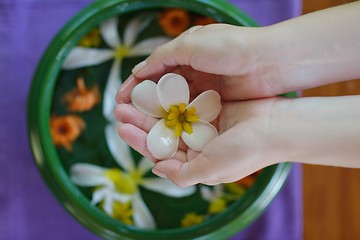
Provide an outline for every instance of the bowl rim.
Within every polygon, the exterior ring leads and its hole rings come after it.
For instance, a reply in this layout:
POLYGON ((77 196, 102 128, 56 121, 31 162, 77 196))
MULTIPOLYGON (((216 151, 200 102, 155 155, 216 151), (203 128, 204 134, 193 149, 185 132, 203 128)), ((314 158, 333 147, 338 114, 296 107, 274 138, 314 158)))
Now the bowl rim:
MULTIPOLYGON (((51 140, 49 123, 53 90, 64 60, 72 48, 84 34, 106 19, 116 15, 155 8, 178 7, 197 12, 216 18, 220 17, 222 21, 243 26, 258 26, 246 13, 221 0, 196 0, 192 1, 172 0, 165 1, 161 0, 109 0, 107 1, 96 1, 75 15, 57 34, 44 53, 38 65, 32 81, 28 98, 27 114, 28 134, 33 156, 38 169, 49 188, 66 210, 76 218, 83 225, 98 235, 106 238, 139 239, 166 239, 170 236, 174 239, 208 239, 229 237, 250 224, 264 211, 281 188, 289 173, 291 167, 291 163, 282 163, 266 168, 255 183, 254 187, 250 188, 242 199, 228 207, 233 210, 213 217, 204 223, 186 228, 177 229, 143 230, 122 223, 109 217, 100 210, 91 206, 90 202, 72 182, 62 166, 61 161, 51 140), (246 206, 240 211, 236 210, 239 205, 246 206)), ((288 93, 287 97, 294 97, 294 93, 288 93)))

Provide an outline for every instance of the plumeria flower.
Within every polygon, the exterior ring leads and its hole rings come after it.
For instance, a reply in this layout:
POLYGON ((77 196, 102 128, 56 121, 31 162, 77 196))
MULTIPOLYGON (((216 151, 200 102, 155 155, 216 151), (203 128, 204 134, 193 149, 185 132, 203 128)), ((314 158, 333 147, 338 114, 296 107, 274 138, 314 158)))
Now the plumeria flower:
POLYGON ((121 168, 114 168, 108 169, 89 164, 81 163, 75 164, 71 169, 71 176, 74 183, 83 186, 96 186, 97 188, 93 195, 92 202, 94 204, 104 200, 104 209, 109 215, 114 216, 114 201, 121 202, 131 201, 132 207, 134 224, 138 227, 151 229, 156 227, 154 219, 142 198, 140 192, 140 187, 172 197, 183 197, 188 196, 194 193, 196 189, 195 187, 179 188, 169 180, 156 177, 150 177, 144 176, 150 171, 153 166, 153 162, 143 157, 136 166, 131 154, 129 146, 117 135, 116 126, 111 124, 106 127, 105 132, 108 145, 110 151, 121 168))
POLYGON ((215 214, 224 211, 226 208, 226 201, 224 197, 224 189, 223 185, 219 184, 221 185, 216 185, 211 189, 212 188, 206 186, 202 186, 200 187, 200 191, 202 198, 210 203, 209 208, 208 210, 210 214, 215 214))
POLYGON ((160 119, 150 131, 147 137, 147 148, 156 159, 169 159, 177 152, 180 136, 188 147, 196 151, 201 151, 204 146, 211 140, 218 135, 217 130, 210 122, 216 119, 222 109, 220 96, 215 90, 209 90, 202 93, 189 104, 190 94, 189 87, 187 82, 182 76, 172 73, 168 73, 161 78, 157 84, 149 80, 146 80, 138 84, 132 91, 131 98, 133 105, 141 111, 148 115, 160 119))
POLYGON ((154 17, 152 14, 140 14, 131 19, 125 28, 123 39, 120 38, 117 28, 118 24, 118 18, 112 18, 100 25, 100 32, 102 37, 106 43, 111 49, 89 48, 85 47, 77 46, 72 49, 69 55, 65 60, 63 65, 63 69, 67 70, 90 66, 97 65, 112 59, 114 59, 108 78, 104 93, 104 98, 103 109, 104 115, 108 120, 113 121, 113 110, 116 104, 115 99, 116 92, 121 84, 121 68, 122 60, 127 57, 147 56, 157 47, 169 41, 170 39, 166 37, 153 37, 136 42, 138 35, 150 24, 154 17))
MULTIPOLYGON (((71 177, 72 182, 80 186, 87 187, 96 187, 96 189, 93 193, 91 202, 92 206, 102 202, 102 208, 108 215, 113 216, 114 214, 114 206, 116 202, 125 203, 131 201, 131 195, 127 194, 121 194, 119 191, 115 172, 120 170, 114 169, 109 169, 86 163, 77 163, 72 166, 70 171, 71 177)), ((118 178, 120 178, 121 174, 118 178)))

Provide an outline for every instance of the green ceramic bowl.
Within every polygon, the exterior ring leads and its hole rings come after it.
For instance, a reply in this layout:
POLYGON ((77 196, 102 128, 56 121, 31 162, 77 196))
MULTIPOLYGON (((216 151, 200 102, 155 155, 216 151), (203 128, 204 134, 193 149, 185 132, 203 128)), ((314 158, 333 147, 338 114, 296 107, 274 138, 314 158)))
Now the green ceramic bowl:
MULTIPOLYGON (((217 22, 221 22, 245 26, 256 26, 255 22, 235 7, 226 3, 222 0, 215 1, 203 0, 184 1, 180 0, 109 0, 107 1, 98 1, 86 8, 69 21, 53 40, 42 57, 33 80, 30 92, 28 106, 28 129, 31 146, 36 164, 48 186, 63 206, 69 212, 81 223, 90 230, 105 239, 226 239, 235 234, 255 220, 270 203, 284 183, 290 170, 291 165, 287 163, 280 164, 269 167, 263 170, 256 179, 255 183, 239 198, 233 201, 224 211, 209 218, 203 222, 189 227, 174 227, 172 216, 179 215, 179 211, 185 211, 187 207, 192 207, 191 211, 201 208, 202 202, 197 200, 199 193, 181 200, 158 197, 152 197, 151 193, 144 191, 143 196, 152 202, 153 208, 164 206, 171 206, 170 201, 174 203, 185 202, 182 208, 164 209, 163 213, 168 213, 164 220, 158 217, 160 227, 154 230, 148 230, 125 224, 105 214, 99 207, 93 206, 90 202, 92 189, 77 187, 71 180, 69 174, 72 164, 79 162, 87 162, 113 168, 114 162, 104 139, 104 129, 109 120, 102 116, 102 104, 99 104, 90 111, 76 114, 86 122, 87 132, 74 142, 71 150, 55 146, 50 131, 50 118, 54 115, 64 115, 68 111, 60 97, 73 88, 75 77, 81 75, 86 79, 88 84, 98 84, 101 96, 104 91, 107 77, 112 61, 107 61, 99 67, 84 67, 74 70, 63 70, 63 64, 71 51, 85 35, 105 21, 115 16, 120 20, 128 21, 134 16, 145 13, 157 13, 169 8, 183 9, 195 16, 205 16, 211 18, 217 22)), ((147 56, 135 58, 130 58, 123 61, 121 79, 126 79, 134 65, 147 56)), ((158 34, 163 33, 155 27, 149 27, 148 33, 144 33, 143 39, 154 32, 158 34)), ((138 160, 141 156, 133 152, 134 158, 138 160)), ((99 44, 98 48, 105 48, 109 46, 99 44)), ((294 97, 296 94, 290 93, 287 97, 294 97)))

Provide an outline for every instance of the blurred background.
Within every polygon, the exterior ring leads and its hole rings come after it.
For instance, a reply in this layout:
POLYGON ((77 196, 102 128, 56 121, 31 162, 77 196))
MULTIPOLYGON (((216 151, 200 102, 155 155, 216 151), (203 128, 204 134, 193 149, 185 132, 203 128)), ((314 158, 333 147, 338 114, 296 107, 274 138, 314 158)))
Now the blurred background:
MULTIPOLYGON (((303 179, 304 183, 303 187, 304 201, 304 239, 307 240, 319 239, 334 240, 360 239, 360 169, 349 169, 341 168, 304 165, 303 170, 303 179)), ((360 79, 325 86, 307 90, 303 92, 303 96, 330 96, 353 95, 360 94, 360 79)), ((350 2, 345 0, 303 0, 303 13, 305 14, 318 10, 350 2)))

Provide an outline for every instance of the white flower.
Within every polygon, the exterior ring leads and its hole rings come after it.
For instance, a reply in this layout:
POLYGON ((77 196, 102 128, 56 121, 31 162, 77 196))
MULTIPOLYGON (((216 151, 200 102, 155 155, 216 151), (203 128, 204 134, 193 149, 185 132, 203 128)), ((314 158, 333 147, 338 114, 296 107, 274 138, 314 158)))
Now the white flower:
POLYGON ((155 228, 156 224, 148 208, 142 199, 139 189, 141 187, 172 197, 182 197, 190 195, 194 193, 196 189, 195 187, 179 188, 169 180, 156 177, 144 177, 153 166, 153 162, 143 157, 136 166, 131 154, 129 146, 118 136, 115 125, 111 124, 105 128, 106 139, 110 151, 119 165, 122 167, 123 171, 119 169, 108 169, 93 165, 80 163, 74 165, 71 169, 71 174, 73 182, 81 186, 102 186, 93 193, 92 203, 95 204, 104 199, 104 209, 109 215, 113 215, 113 205, 114 201, 124 202, 131 201, 133 210, 133 219, 136 226, 142 228, 155 228))
POLYGON ((216 119, 221 110, 221 100, 219 94, 213 90, 209 90, 202 93, 198 96, 189 104, 190 93, 188 83, 182 76, 172 73, 163 76, 157 84, 149 80, 143 81, 134 88, 131 95, 131 99, 134 106, 146 114, 159 119, 159 120, 150 131, 147 137, 147 147, 154 157, 160 159, 169 159, 177 152, 180 135, 188 147, 196 151, 201 151, 204 146, 211 140, 218 135, 216 128, 210 122, 216 119))
POLYGON ((127 57, 146 56, 150 54, 155 48, 169 41, 169 38, 163 37, 155 37, 143 40, 137 43, 136 40, 140 32, 150 24, 154 17, 153 15, 145 14, 140 14, 131 19, 125 28, 123 42, 120 37, 117 28, 118 25, 117 18, 113 18, 101 24, 100 29, 103 40, 113 49, 103 49, 79 47, 74 47, 71 51, 68 57, 64 60, 63 69, 69 70, 83 67, 97 65, 109 60, 114 59, 108 78, 104 93, 103 113, 108 120, 113 121, 113 111, 116 103, 115 100, 116 90, 121 86, 121 67, 122 59, 127 57))
POLYGON ((211 202, 219 198, 223 197, 224 192, 224 188, 223 185, 219 184, 220 185, 216 185, 212 188, 205 186, 200 186, 200 192, 203 199, 209 202, 211 202))

